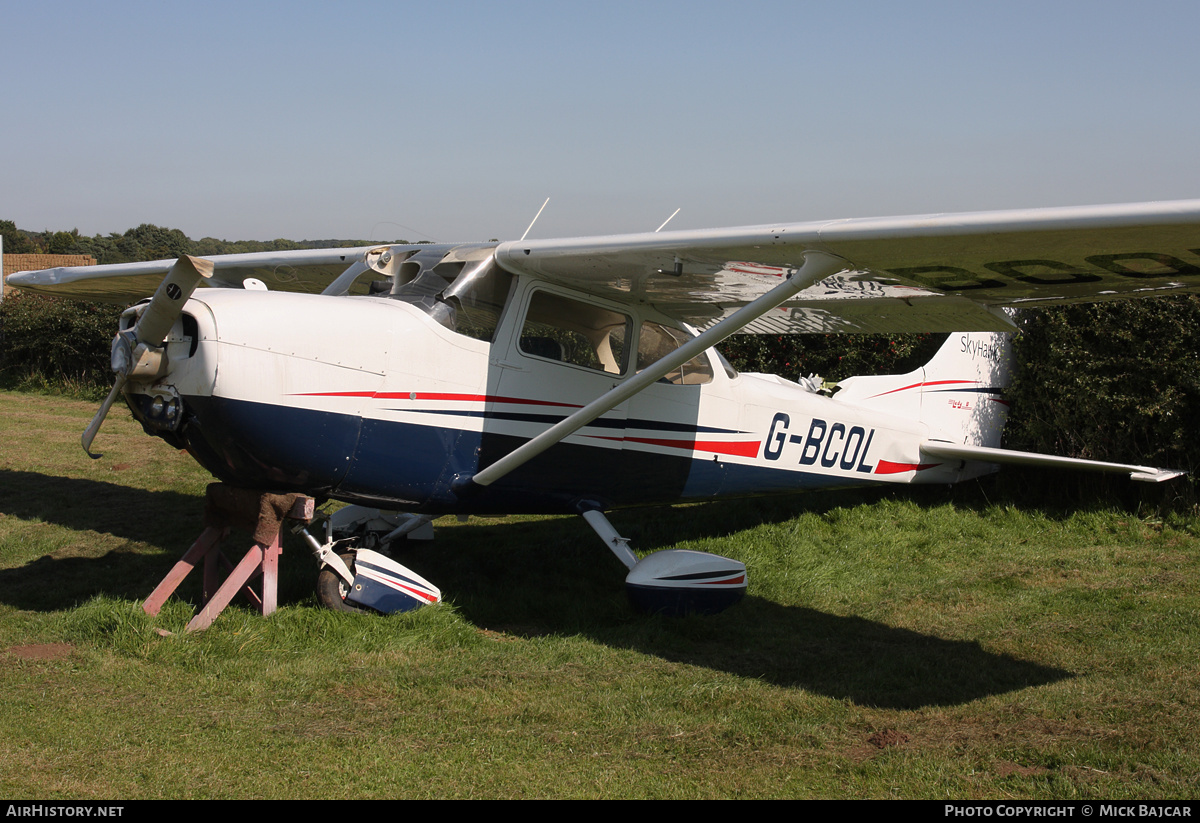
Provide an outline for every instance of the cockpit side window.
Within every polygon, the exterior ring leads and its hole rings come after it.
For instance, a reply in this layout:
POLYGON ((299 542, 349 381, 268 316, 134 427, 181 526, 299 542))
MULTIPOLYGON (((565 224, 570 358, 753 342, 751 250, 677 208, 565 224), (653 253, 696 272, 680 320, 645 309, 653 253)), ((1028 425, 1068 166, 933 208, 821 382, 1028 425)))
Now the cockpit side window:
POLYGON ((622 374, 627 366, 632 320, 628 315, 539 289, 533 293, 521 333, 519 345, 521 351, 530 356, 567 363, 611 374, 622 374))

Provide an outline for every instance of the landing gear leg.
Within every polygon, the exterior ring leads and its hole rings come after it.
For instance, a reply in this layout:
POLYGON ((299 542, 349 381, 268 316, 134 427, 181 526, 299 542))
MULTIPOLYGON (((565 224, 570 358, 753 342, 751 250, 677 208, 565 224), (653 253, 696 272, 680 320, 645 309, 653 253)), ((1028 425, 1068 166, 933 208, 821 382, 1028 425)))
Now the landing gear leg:
POLYGON ((746 591, 746 566, 738 561, 712 554, 687 550, 666 550, 653 553, 639 560, 629 548, 627 538, 622 538, 600 510, 582 512, 583 517, 609 548, 630 570, 626 578, 626 588, 633 605, 641 611, 678 616, 690 613, 715 614, 739 601, 746 591))

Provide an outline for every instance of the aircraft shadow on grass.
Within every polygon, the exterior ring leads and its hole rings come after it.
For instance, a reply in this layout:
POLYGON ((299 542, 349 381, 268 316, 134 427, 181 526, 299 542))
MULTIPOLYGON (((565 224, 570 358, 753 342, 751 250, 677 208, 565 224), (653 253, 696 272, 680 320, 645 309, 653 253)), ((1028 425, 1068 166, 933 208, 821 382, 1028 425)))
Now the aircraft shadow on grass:
MULTIPOLYGON (((843 617, 752 596, 720 616, 679 619, 638 616, 626 602, 623 587, 624 569, 578 518, 483 522, 443 529, 432 543, 416 542, 397 554, 398 559, 437 583, 462 617, 477 626, 523 636, 581 634, 603 644, 873 706, 904 709, 955 704, 1073 677, 1071 672, 984 650, 978 643, 940 638, 856 617, 843 617)), ((202 499, 177 492, 141 490, 113 483, 49 476, 30 472, 0 471, 0 513, 78 530, 104 532, 131 542, 128 549, 113 549, 100 556, 69 552, 38 558, 18 568, 0 570, 0 601, 19 609, 46 611, 65 609, 99 594, 138 601, 147 595, 202 529, 202 499)), ((795 516, 797 505, 778 501, 740 501, 680 509, 621 513, 620 527, 638 536, 637 548, 646 552, 686 539, 709 536, 716 521, 726 533, 795 516)), ((298 539, 286 539, 279 594, 282 605, 311 604, 315 565, 298 539)), ((182 598, 198 603, 198 582, 191 579, 179 590, 182 598)), ((230 554, 250 538, 229 540, 230 554)))

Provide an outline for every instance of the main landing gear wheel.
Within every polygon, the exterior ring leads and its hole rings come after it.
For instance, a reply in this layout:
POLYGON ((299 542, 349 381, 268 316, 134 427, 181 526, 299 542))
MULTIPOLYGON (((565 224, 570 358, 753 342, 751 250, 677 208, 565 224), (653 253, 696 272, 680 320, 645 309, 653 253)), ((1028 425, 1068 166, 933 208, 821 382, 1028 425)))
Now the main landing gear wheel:
MULTIPOLYGON (((346 602, 345 598, 349 592, 349 585, 331 568, 324 566, 319 573, 316 588, 318 601, 325 607, 337 612, 361 614, 373 614, 372 610, 362 608, 346 602)), ((352 573, 354 572, 354 553, 339 554, 339 556, 352 573)))

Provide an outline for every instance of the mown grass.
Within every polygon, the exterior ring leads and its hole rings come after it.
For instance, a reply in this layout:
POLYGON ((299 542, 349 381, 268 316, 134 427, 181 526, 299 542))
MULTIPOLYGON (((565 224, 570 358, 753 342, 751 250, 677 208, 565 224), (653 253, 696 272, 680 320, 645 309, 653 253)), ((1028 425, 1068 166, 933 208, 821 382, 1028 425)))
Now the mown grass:
POLYGON ((433 544, 412 549, 403 560, 440 585, 450 602, 407 615, 376 617, 334 614, 317 607, 311 590, 316 566, 298 540, 286 543, 280 609, 270 620, 233 607, 203 634, 182 635, 199 593, 190 580, 156 619, 144 615, 139 604, 199 531, 206 475, 187 457, 144 435, 127 414, 112 414, 96 443, 105 459, 88 461, 77 442, 92 405, 11 391, 0 397, 0 794, 11 798, 342 797, 723 797, 1195 798, 1199 790, 1196 644, 1200 634, 1200 530, 1195 519, 1144 520, 1116 510, 1064 512, 1013 505, 987 486, 878 495, 817 495, 617 513, 613 521, 643 551, 672 547, 718 551, 748 563, 751 596, 722 616, 674 620, 636 615, 623 598, 623 566, 574 518, 445 519, 433 544))

